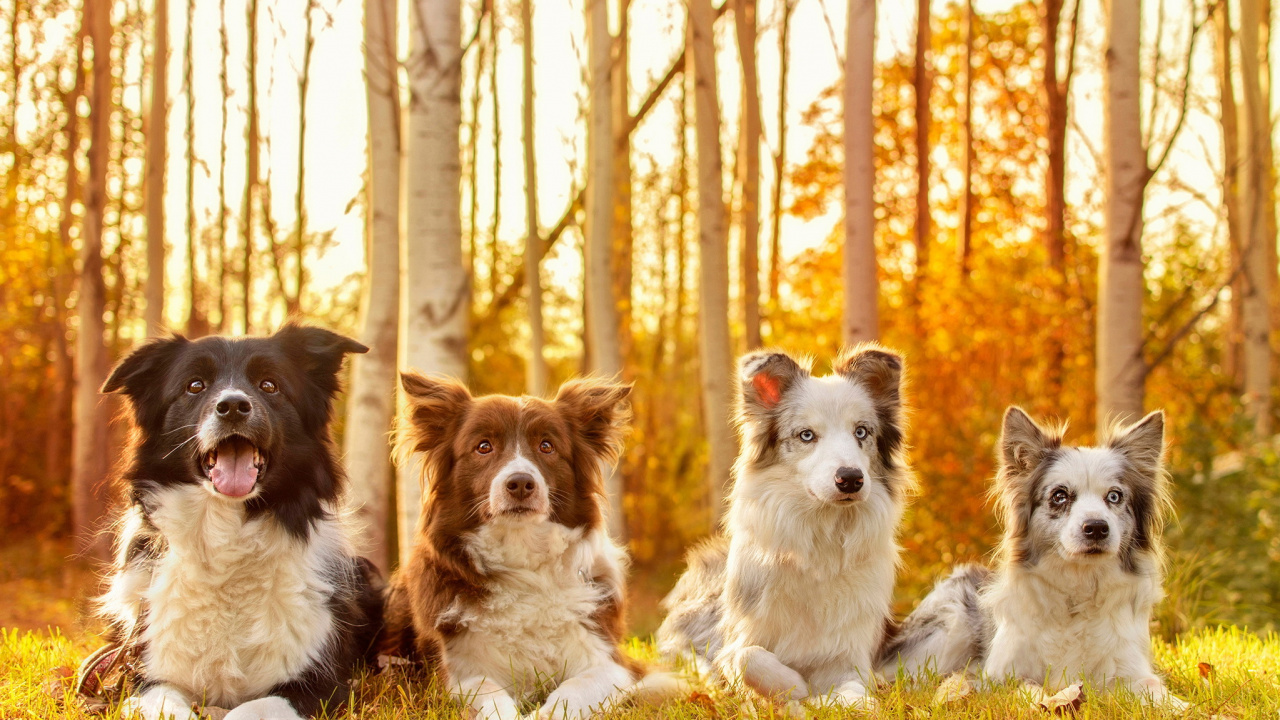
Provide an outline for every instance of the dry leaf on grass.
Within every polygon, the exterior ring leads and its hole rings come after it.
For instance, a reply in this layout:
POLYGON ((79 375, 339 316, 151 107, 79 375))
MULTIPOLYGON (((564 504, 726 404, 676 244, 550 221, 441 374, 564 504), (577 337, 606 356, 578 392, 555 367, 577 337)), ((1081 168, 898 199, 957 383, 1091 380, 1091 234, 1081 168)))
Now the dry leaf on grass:
POLYGON ((1200 662, 1197 666, 1201 678, 1207 679, 1216 671, 1212 664, 1205 662, 1200 662))
POLYGON ((714 718, 719 718, 720 714, 713 699, 708 694, 698 691, 694 691, 689 694, 687 698, 687 702, 702 708, 710 714, 714 718))
POLYGON ((973 693, 973 688, 966 674, 962 673, 954 673, 946 677, 936 691, 932 701, 934 705, 950 705, 963 699, 973 693))
POLYGON ((1048 696, 1041 690, 1041 696, 1033 703, 1033 707, 1048 712, 1056 714, 1073 713, 1085 703, 1083 688, 1083 683, 1076 683, 1065 688, 1054 695, 1048 696))

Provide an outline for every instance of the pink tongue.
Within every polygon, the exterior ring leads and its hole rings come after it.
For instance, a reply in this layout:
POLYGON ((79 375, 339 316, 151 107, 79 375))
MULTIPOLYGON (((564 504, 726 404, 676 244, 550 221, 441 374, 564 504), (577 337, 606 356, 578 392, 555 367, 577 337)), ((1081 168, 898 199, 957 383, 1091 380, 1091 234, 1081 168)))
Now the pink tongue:
POLYGON ((252 491, 257 481, 258 469, 253 463, 254 449, 250 443, 238 438, 222 442, 217 449, 217 460, 210 472, 210 478, 219 493, 232 497, 243 497, 252 491))

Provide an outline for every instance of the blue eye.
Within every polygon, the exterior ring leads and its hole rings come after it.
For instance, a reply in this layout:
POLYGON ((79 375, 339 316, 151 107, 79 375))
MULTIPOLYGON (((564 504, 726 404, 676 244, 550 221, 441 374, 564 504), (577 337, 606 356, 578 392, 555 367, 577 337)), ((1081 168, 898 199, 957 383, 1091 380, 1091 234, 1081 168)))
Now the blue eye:
POLYGON ((854 434, 855 438, 860 440, 864 439, 868 437, 868 430, 864 427, 859 427, 855 429, 854 434))
POLYGON ((1069 497, 1066 490, 1059 488, 1053 492, 1050 499, 1051 505, 1055 506, 1055 507, 1064 505, 1067 501, 1069 497))
POLYGON ((1121 502, 1122 498, 1122 494, 1116 490, 1112 490, 1107 494, 1106 499, 1109 504, 1117 504, 1121 502))
POLYGON ((800 440, 805 443, 809 443, 813 442, 816 438, 815 434, 812 430, 808 429, 803 429, 798 435, 800 440))

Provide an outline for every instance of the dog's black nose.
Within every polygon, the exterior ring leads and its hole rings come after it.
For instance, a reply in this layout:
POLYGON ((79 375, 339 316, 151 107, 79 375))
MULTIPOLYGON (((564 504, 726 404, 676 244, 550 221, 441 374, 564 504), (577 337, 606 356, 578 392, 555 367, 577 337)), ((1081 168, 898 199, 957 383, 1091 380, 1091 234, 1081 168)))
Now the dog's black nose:
POLYGON ((1109 526, 1107 522, 1103 520, 1087 520, 1082 527, 1082 532, 1087 539, 1094 540, 1105 540, 1109 535, 1109 526))
POLYGON ((536 488, 536 482, 530 474, 526 473, 515 473, 508 478, 506 486, 509 495, 516 500, 521 501, 528 499, 534 492, 536 488))
POLYGON ((253 408, 250 399, 242 393, 227 393, 221 397, 215 408, 217 414, 222 417, 232 419, 240 419, 247 418, 252 412, 253 408))
POLYGON ((859 491, 863 485, 864 475, 862 470, 858 468, 846 467, 840 467, 836 472, 836 485, 838 490, 843 493, 854 493, 859 491))

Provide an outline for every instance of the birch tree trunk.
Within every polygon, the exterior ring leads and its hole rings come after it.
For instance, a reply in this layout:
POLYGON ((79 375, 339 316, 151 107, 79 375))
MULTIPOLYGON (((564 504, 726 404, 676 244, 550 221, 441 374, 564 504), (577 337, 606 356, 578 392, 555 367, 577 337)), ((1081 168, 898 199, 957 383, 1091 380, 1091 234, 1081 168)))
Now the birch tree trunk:
POLYGON ((1100 427, 1111 418, 1138 418, 1143 411, 1145 365, 1142 354, 1144 285, 1141 240, 1143 225, 1143 192, 1148 171, 1141 129, 1140 104, 1140 3, 1133 0, 1109 0, 1107 7, 1107 40, 1105 80, 1106 191, 1106 239, 1099 258, 1098 312, 1096 364, 1097 420, 1100 427))
MULTIPOLYGON (((462 258, 460 203, 461 36, 459 0, 413 0, 409 9, 409 55, 406 63, 409 91, 405 164, 406 237, 402 247, 401 270, 400 367, 467 380, 467 326, 470 286, 462 258)), ((401 557, 407 557, 419 516, 421 499, 420 468, 415 464, 402 468, 398 477, 398 513, 401 557)))
POLYGON ((282 283, 281 291, 285 295, 287 313, 293 315, 301 312, 303 289, 305 285, 305 256, 307 217, 305 202, 306 172, 305 156, 307 132, 307 105, 311 80, 311 67, 315 41, 313 30, 315 9, 313 0, 306 0, 303 22, 304 32, 304 45, 302 63, 298 80, 298 134, 295 203, 295 223, 294 253, 296 257, 294 291, 291 297, 282 283))
MULTIPOLYGON (((1214 22, 1217 30, 1215 59, 1220 93, 1220 124, 1222 132, 1223 195, 1232 268, 1243 267, 1245 245, 1243 240, 1239 181, 1241 158, 1237 100, 1235 95, 1232 53, 1233 37, 1229 3, 1219 4, 1214 15, 1214 22)), ((1239 393, 1243 388, 1243 304, 1247 279, 1241 272, 1231 283, 1231 299, 1224 359, 1233 389, 1239 393)))
POLYGON ((743 316, 746 350, 752 350, 761 346, 761 325, 759 301, 759 190, 761 114, 758 88, 756 50, 757 31, 756 0, 737 0, 737 9, 734 15, 739 55, 742 68, 742 120, 740 128, 738 169, 741 180, 741 214, 742 242, 741 271, 743 316))
POLYGON ((928 274, 931 236, 931 221, 929 195, 931 167, 930 156, 930 101, 932 85, 932 75, 929 65, 931 37, 930 14, 930 0, 918 0, 914 73, 917 167, 917 184, 915 238, 916 266, 915 288, 911 299, 918 305, 921 299, 922 287, 928 274))
POLYGON ((106 180, 109 157, 112 85, 111 50, 113 32, 108 2, 87 2, 83 10, 93 50, 90 117, 89 171, 84 188, 84 208, 79 299, 77 305, 79 324, 77 336, 77 375, 73 445, 72 490, 72 516, 77 552, 105 560, 109 552, 109 539, 101 533, 111 498, 107 480, 113 457, 110 451, 109 435, 112 403, 100 396, 99 390, 109 371, 109 357, 104 341, 105 282, 103 275, 102 241, 104 212, 107 196, 106 180))
POLYGON ((159 334, 164 328, 165 263, 164 202, 165 180, 165 166, 167 159, 167 71, 169 51, 168 0, 155 0, 153 20, 153 36, 150 103, 148 116, 145 158, 146 166, 146 250, 147 272, 144 294, 146 303, 145 318, 147 333, 153 336, 159 334))
POLYGON ((720 118, 715 61, 714 14, 710 0, 689 0, 689 49, 694 87, 695 133, 697 147, 699 264, 700 369, 708 452, 708 489, 714 518, 723 516, 729 489, 731 465, 737 453, 736 439, 730 426, 731 384, 733 377, 729 327, 727 222, 724 198, 722 158, 720 152, 720 118))
POLYGON ((1241 0, 1239 43, 1244 112, 1240 126, 1240 149, 1243 153, 1240 178, 1240 190, 1245 288, 1242 311, 1244 388, 1245 407, 1254 425, 1255 436, 1260 440, 1269 437, 1271 432, 1270 341, 1270 318, 1271 270, 1269 264, 1267 213, 1275 212, 1267 197, 1267 163, 1264 154, 1266 142, 1264 135, 1270 132, 1269 111, 1263 102, 1261 50, 1259 39, 1261 13, 1258 0, 1241 0))
POLYGON ((541 397, 547 392, 548 370, 544 354, 545 345, 542 308, 542 286, 540 272, 542 241, 538 220, 534 108, 534 87, 533 64, 534 32, 532 18, 532 0, 521 0, 521 23, 523 31, 522 65, 523 83, 522 116, 522 134, 527 232, 524 256, 525 279, 531 340, 531 352, 526 380, 526 390, 530 395, 541 397))
POLYGON ((789 47, 790 27, 793 5, 793 0, 782 0, 779 7, 782 16, 779 25, 779 80, 777 130, 777 147, 773 157, 774 183, 772 194, 769 267, 768 277, 769 301, 775 309, 779 306, 779 291, 781 271, 781 247, 780 230, 782 211, 782 189, 784 184, 787 141, 787 99, 790 57, 789 47))
POLYGON ((226 138, 229 116, 227 105, 231 92, 228 77, 228 35, 226 19, 226 0, 219 0, 219 35, 222 54, 219 73, 221 95, 219 108, 220 120, 219 147, 217 231, 218 243, 218 318, 216 328, 218 333, 228 332, 228 294, 229 264, 227 238, 228 217, 226 176, 227 160, 227 145, 226 138))
POLYGON ((353 357, 351 390, 344 434, 346 468, 351 481, 353 500, 366 544, 362 551, 384 574, 391 568, 388 536, 392 473, 387 441, 395 411, 400 291, 400 172, 401 166, 400 109, 396 49, 397 27, 396 0, 365 0, 365 58, 368 125, 368 165, 366 249, 368 272, 365 280, 361 340, 371 351, 353 357))
POLYGON ((611 128, 614 137, 612 190, 613 194, 611 271, 612 275, 612 297, 618 315, 616 329, 620 370, 624 381, 634 381, 634 372, 630 363, 633 356, 632 309, 633 261, 634 237, 632 207, 632 171, 630 134, 627 130, 631 121, 629 105, 630 92, 629 73, 629 12, 630 0, 617 0, 618 33, 612 45, 615 51, 612 61, 610 86, 612 119, 611 128))
POLYGON ((252 269, 255 231, 254 216, 254 206, 258 199, 259 169, 259 130, 257 84, 257 31, 259 0, 249 0, 246 12, 248 58, 247 71, 248 82, 246 110, 246 175, 242 209, 241 237, 244 242, 241 273, 244 333, 249 335, 253 330, 252 314, 252 269))
POLYGON ((202 305, 196 258, 198 248, 196 226, 194 178, 196 161, 194 140, 195 130, 194 112, 195 108, 193 66, 194 0, 188 0, 186 10, 186 27, 184 47, 184 90, 186 101, 186 208, 185 230, 187 249, 188 301, 186 324, 186 333, 191 337, 200 337, 208 333, 207 320, 202 305))
MULTIPOLYGON (((591 372, 608 377, 618 376, 623 368, 618 338, 618 313, 614 298, 612 261, 614 216, 614 179, 615 149, 612 118, 612 43, 608 27, 608 0, 586 0, 589 88, 585 249, 585 283, 584 292, 588 366, 591 372)), ((625 521, 622 505, 623 490, 619 473, 615 470, 606 474, 605 491, 610 503, 609 528, 612 536, 619 539, 625 537, 625 521)))
POLYGON ((844 90, 845 156, 844 176, 845 194, 845 242, 843 250, 844 300, 842 342, 849 344, 878 338, 878 290, 875 239, 873 89, 876 0, 849 0, 847 30, 846 73, 844 90))

